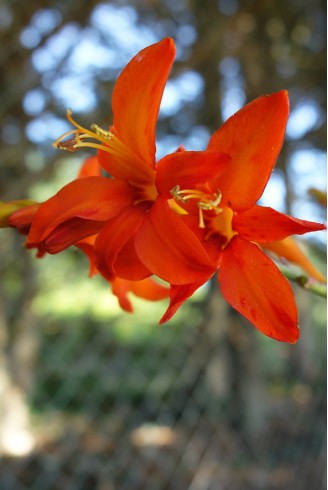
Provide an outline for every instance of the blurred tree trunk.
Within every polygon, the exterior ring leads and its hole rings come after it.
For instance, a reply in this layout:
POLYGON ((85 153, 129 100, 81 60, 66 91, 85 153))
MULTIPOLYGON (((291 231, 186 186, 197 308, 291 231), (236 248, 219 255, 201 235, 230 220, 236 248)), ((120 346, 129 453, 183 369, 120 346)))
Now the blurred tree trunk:
POLYGON ((322 367, 316 353, 317 346, 312 331, 314 327, 313 322, 313 315, 311 305, 313 298, 308 292, 300 288, 296 289, 295 286, 295 294, 298 306, 300 321, 301 336, 296 346, 291 346, 289 355, 290 357, 289 372, 285 374, 292 379, 300 379, 305 384, 312 385, 316 380, 320 378, 320 372, 322 367))
POLYGON ((259 348, 253 327, 225 302, 220 293, 216 279, 213 280, 202 325, 202 335, 206 335, 207 353, 215 348, 213 357, 207 354, 206 381, 212 392, 216 395, 217 399, 225 402, 228 408, 227 415, 227 423, 238 433, 240 438, 246 438, 250 449, 255 446, 264 429, 267 413, 267 408, 263 375, 260 367, 259 348))
POLYGON ((6 270, 1 271, 2 281, 0 293, 0 452, 5 454, 24 455, 34 448, 34 440, 30 425, 30 413, 28 405, 28 399, 33 383, 33 375, 38 343, 38 335, 35 318, 31 309, 31 300, 35 292, 34 274, 29 255, 20 253, 21 243, 21 237, 13 237, 12 243, 18 258, 15 265, 19 267, 19 276, 22 282, 18 284, 19 279, 10 277, 11 263, 5 265, 6 270))

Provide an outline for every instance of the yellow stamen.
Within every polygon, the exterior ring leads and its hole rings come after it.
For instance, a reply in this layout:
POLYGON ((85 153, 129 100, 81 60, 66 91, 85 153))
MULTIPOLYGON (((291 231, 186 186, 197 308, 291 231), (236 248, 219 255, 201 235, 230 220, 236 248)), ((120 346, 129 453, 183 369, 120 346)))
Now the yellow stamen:
POLYGON ((203 229, 205 228, 205 224, 204 220, 203 211, 200 207, 199 209, 199 227, 203 229))
POLYGON ((178 184, 170 192, 174 199, 181 202, 186 203, 191 199, 198 199, 197 205, 199 209, 199 228, 205 228, 204 216, 203 211, 214 211, 215 214, 219 214, 222 212, 222 208, 218 207, 222 198, 222 194, 218 189, 217 193, 212 194, 206 193, 204 191, 193 189, 187 189, 181 190, 178 184))
POLYGON ((91 125, 91 130, 84 128, 75 121, 72 116, 72 112, 69 108, 67 111, 67 118, 72 125, 76 128, 65 133, 56 140, 53 144, 54 148, 63 149, 72 152, 74 152, 83 147, 90 147, 123 157, 128 157, 134 160, 136 159, 136 155, 131 152, 128 147, 121 142, 119 138, 110 131, 106 131, 95 124, 91 125), (69 139, 62 141, 69 136, 71 136, 69 139), (96 140, 97 142, 89 141, 92 140, 96 140))

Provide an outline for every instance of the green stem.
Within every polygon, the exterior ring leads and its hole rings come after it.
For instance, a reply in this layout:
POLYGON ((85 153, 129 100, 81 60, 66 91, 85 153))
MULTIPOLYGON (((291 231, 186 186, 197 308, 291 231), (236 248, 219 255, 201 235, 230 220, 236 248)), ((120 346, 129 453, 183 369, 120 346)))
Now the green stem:
POLYGON ((296 283, 303 288, 311 292, 312 293, 325 298, 327 297, 327 285, 308 277, 305 273, 293 270, 280 264, 279 263, 279 268, 282 273, 291 281, 296 283))

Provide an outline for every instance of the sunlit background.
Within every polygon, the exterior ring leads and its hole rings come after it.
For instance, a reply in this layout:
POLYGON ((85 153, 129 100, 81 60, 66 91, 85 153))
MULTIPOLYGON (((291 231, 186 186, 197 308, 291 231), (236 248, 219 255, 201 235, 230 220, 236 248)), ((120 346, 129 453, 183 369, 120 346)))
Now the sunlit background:
MULTIPOLYGON (((88 263, 77 249, 38 260, 23 248, 24 239, 8 229, 0 231, 0 490, 181 490, 304 490, 325 488, 326 317, 324 299, 293 285, 300 313, 301 341, 295 346, 283 345, 262 336, 223 302, 215 282, 204 287, 181 309, 169 324, 159 327, 158 320, 166 309, 166 302, 146 303, 133 297, 135 312, 132 316, 121 312, 106 283, 99 277, 88 279, 88 263)), ((205 150, 212 131, 247 102, 263 94, 288 88, 291 108, 285 144, 261 203, 304 219, 325 221, 325 208, 316 197, 326 186, 326 3, 320 0, 296 0, 284 2, 269 0, 137 0, 133 1, 5 0, 0 4, 1 114, 0 200, 28 197, 42 202, 74 177, 88 151, 72 155, 53 149, 52 142, 71 127, 65 117, 67 107, 72 109, 75 118, 85 127, 95 122, 105 128, 111 123, 111 95, 116 77, 130 58, 145 46, 171 35, 177 44, 177 57, 164 94, 157 131, 158 158, 183 145, 190 150, 205 150)), ((319 232, 300 242, 318 268, 325 273, 325 233, 319 232)))

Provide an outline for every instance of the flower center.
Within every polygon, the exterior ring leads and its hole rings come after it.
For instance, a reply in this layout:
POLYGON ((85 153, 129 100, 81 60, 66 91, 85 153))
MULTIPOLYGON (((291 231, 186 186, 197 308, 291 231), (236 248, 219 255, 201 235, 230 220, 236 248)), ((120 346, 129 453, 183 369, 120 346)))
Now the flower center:
POLYGON ((187 205, 190 200, 196 200, 199 218, 199 227, 207 230, 206 238, 210 238, 214 235, 219 235, 223 238, 222 247, 224 248, 231 239, 235 233, 233 230, 232 225, 233 211, 229 207, 222 203, 222 194, 220 190, 214 193, 211 193, 195 189, 189 189, 181 190, 179 185, 176 185, 170 192, 177 205, 180 203, 183 205, 187 205))
POLYGON ((94 148, 98 150, 102 150, 109 153, 124 157, 128 156, 133 159, 137 158, 126 145, 122 143, 118 137, 110 131, 104 130, 95 124, 91 125, 91 130, 84 128, 75 121, 72 116, 72 112, 69 108, 66 113, 68 121, 76 128, 65 133, 56 140, 53 144, 54 147, 58 149, 63 149, 71 152, 75 152, 79 149, 85 147, 94 148))
POLYGON ((156 199, 158 195, 158 192, 156 187, 154 183, 144 184, 140 185, 132 183, 129 184, 133 187, 133 188, 135 192, 135 199, 133 203, 133 205, 137 205, 144 202, 149 204, 153 203, 156 199))
POLYGON ((213 211, 216 215, 222 213, 222 208, 219 207, 222 197, 221 193, 218 189, 217 193, 211 194, 205 192, 200 190, 193 189, 189 189, 181 190, 179 185, 176 185, 170 192, 174 199, 179 202, 186 204, 192 199, 198 200, 197 204, 199 212, 199 228, 205 228, 204 215, 204 211, 213 211))

